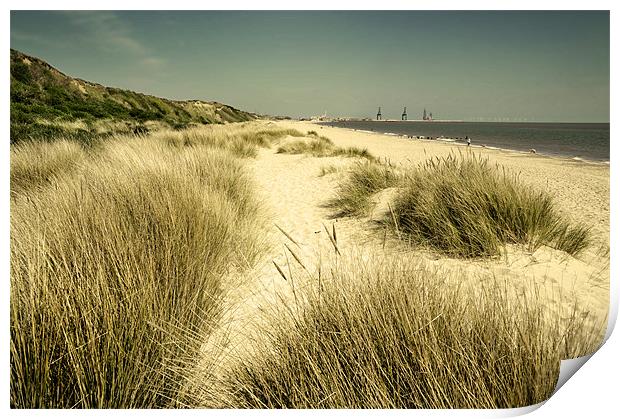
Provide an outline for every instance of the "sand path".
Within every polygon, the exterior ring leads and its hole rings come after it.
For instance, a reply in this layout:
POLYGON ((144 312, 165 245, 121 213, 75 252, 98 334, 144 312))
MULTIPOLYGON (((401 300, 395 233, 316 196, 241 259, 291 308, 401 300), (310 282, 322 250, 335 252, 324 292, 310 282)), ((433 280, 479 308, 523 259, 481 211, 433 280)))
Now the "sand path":
POLYGON ((227 299, 228 310, 221 322, 222 326, 211 336, 205 350, 212 355, 214 350, 222 352, 217 364, 217 371, 211 371, 216 377, 230 371, 232 365, 240 359, 246 359, 257 345, 257 340, 264 338, 265 326, 277 315, 275 311, 284 305, 292 307, 295 303, 295 290, 299 292, 308 282, 316 278, 318 266, 335 255, 335 250, 324 228, 332 232, 335 227, 339 247, 347 248, 364 236, 363 221, 353 219, 337 220, 331 218, 329 209, 325 208, 324 204, 338 181, 333 177, 320 175, 321 167, 333 163, 339 164, 343 160, 339 158, 316 158, 300 155, 277 154, 276 147, 270 149, 260 149, 258 157, 247 162, 247 168, 255 183, 257 195, 262 202, 267 216, 266 242, 272 247, 249 272, 245 272, 235 281, 230 284, 227 299), (308 272, 304 271, 291 253, 301 260, 308 272), (281 269, 287 280, 278 271, 275 264, 281 269))

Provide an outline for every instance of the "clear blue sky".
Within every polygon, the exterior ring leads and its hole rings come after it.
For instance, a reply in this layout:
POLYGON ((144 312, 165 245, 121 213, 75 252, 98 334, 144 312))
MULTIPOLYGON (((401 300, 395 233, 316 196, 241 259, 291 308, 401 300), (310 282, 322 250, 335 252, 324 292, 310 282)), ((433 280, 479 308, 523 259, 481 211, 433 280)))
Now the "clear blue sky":
POLYGON ((217 12, 203 11, 181 12, 39 12, 11 11, 11 47, 43 59, 70 76, 173 99, 217 100, 250 111, 299 117, 327 113, 331 116, 371 117, 381 105, 384 117, 399 118, 403 106, 407 106, 411 120, 426 106, 436 118, 477 120, 609 122, 609 12, 588 11, 512 12, 434 12, 412 11, 390 12, 217 12))

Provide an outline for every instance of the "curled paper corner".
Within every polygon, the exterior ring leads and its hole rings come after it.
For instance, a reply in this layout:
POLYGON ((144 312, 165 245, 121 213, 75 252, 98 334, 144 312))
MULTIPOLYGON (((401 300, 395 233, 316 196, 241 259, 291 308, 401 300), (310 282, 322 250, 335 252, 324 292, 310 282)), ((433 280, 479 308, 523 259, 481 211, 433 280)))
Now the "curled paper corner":
POLYGON ((511 408, 494 411, 499 413, 494 416, 496 417, 515 417, 525 415, 530 413, 536 410, 546 403, 546 400, 539 403, 527 406, 516 408, 511 408))
POLYGON ((583 366, 596 352, 596 351, 588 355, 582 357, 571 359, 566 359, 561 361, 560 366, 560 371, 557 383, 553 393, 551 397, 583 366))
POLYGON ((507 409, 503 410, 499 417, 514 417, 524 415, 532 412, 543 406, 584 364, 593 356, 596 351, 588 355, 582 357, 571 359, 562 360, 560 364, 560 370, 556 386, 552 394, 548 399, 536 404, 524 407, 507 409))
POLYGON ((602 342, 596 350, 589 354, 578 358, 561 360, 560 371, 557 383, 553 393, 551 397, 589 360, 606 342, 614 329, 618 313, 618 307, 617 300, 612 300, 608 314, 608 322, 606 332, 602 342))
POLYGON ((560 371, 556 386, 551 397, 590 359, 607 341, 615 327, 618 314, 618 296, 612 294, 611 298, 610 307, 608 314, 608 320, 606 332, 602 342, 596 350, 589 354, 578 358, 561 360, 560 371))
POLYGON ((608 319, 607 329, 604 338, 600 345, 596 350, 589 354, 578 358, 562 360, 560 364, 560 370, 556 386, 552 394, 548 399, 533 405, 517 408, 505 409, 498 412, 502 412, 495 417, 514 417, 524 415, 532 412, 543 406, 547 401, 551 399, 568 380, 595 355, 608 340, 615 327, 618 314, 618 306, 616 296, 612 295, 608 319))

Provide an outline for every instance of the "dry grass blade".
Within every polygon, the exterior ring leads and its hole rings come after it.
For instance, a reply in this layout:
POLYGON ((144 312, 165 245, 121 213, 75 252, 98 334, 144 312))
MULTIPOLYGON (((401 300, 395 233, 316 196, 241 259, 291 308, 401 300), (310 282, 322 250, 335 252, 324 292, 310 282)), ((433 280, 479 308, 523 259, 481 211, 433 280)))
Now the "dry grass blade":
POLYGON ((272 262, 281 276, 283 277, 285 281, 289 281, 288 280, 286 276, 282 270, 279 266, 275 261, 272 261, 272 262))
POLYGON ((286 244, 284 244, 284 245, 289 252, 290 252, 293 257, 302 268, 307 272, 308 272, 308 270, 301 260, 299 256, 286 244))
MULTIPOLYGON (((393 226, 396 232, 399 239, 402 239, 400 232, 399 226, 398 224, 398 220, 397 220, 393 210, 391 204, 388 203, 389 212, 390 212, 392 218, 393 226)), ((384 244, 385 242, 385 237, 384 239, 384 244)))
POLYGON ((284 230, 278 225, 277 224, 273 224, 279 229, 279 231, 283 234, 293 243, 297 246, 300 247, 299 243, 295 240, 284 230))
POLYGON ((325 225, 323 224, 324 229, 332 244, 337 254, 340 255, 340 252, 337 244, 334 237, 332 237, 329 231, 325 225))

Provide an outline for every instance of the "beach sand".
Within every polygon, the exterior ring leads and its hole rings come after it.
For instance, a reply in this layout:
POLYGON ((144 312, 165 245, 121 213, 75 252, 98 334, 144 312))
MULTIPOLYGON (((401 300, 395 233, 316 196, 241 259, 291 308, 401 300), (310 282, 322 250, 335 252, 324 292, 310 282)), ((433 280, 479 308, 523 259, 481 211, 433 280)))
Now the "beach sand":
MULTIPOLYGON (((502 281, 514 296, 535 295, 542 299, 551 319, 569 320, 576 317, 583 320, 583 327, 606 324, 609 302, 609 166, 552 158, 536 155, 471 147, 477 153, 520 174, 522 181, 536 188, 543 188, 556 199, 559 209, 568 217, 592 227, 595 243, 577 259, 545 246, 532 253, 510 245, 501 258, 472 261, 448 258, 430 252, 410 249, 394 240, 387 244, 370 228, 370 220, 350 217, 334 218, 325 204, 344 175, 342 171, 319 177, 322 166, 333 165, 346 167, 354 162, 351 158, 277 154, 276 147, 261 149, 257 158, 247 162, 260 196, 273 221, 268 233, 268 240, 274 247, 245 278, 243 285, 234 287, 230 297, 236 308, 230 311, 221 332, 211 340, 225 347, 226 357, 231 361, 247 357, 261 335, 261 329, 279 303, 291 304, 296 297, 293 291, 304 286, 303 279, 287 245, 313 274, 319 266, 335 255, 335 250, 325 230, 336 230, 339 249, 344 258, 354 255, 363 259, 385 252, 399 253, 403 257, 419 259, 435 270, 457 273, 454 277, 475 292, 483 286, 482 281, 502 281), (286 278, 277 270, 274 262, 281 268, 286 278)), ((366 148, 374 155, 398 165, 415 165, 432 157, 465 151, 463 146, 447 143, 424 141, 322 126, 306 122, 286 121, 264 121, 260 123, 296 129, 305 133, 312 130, 331 139, 336 146, 366 148)))

